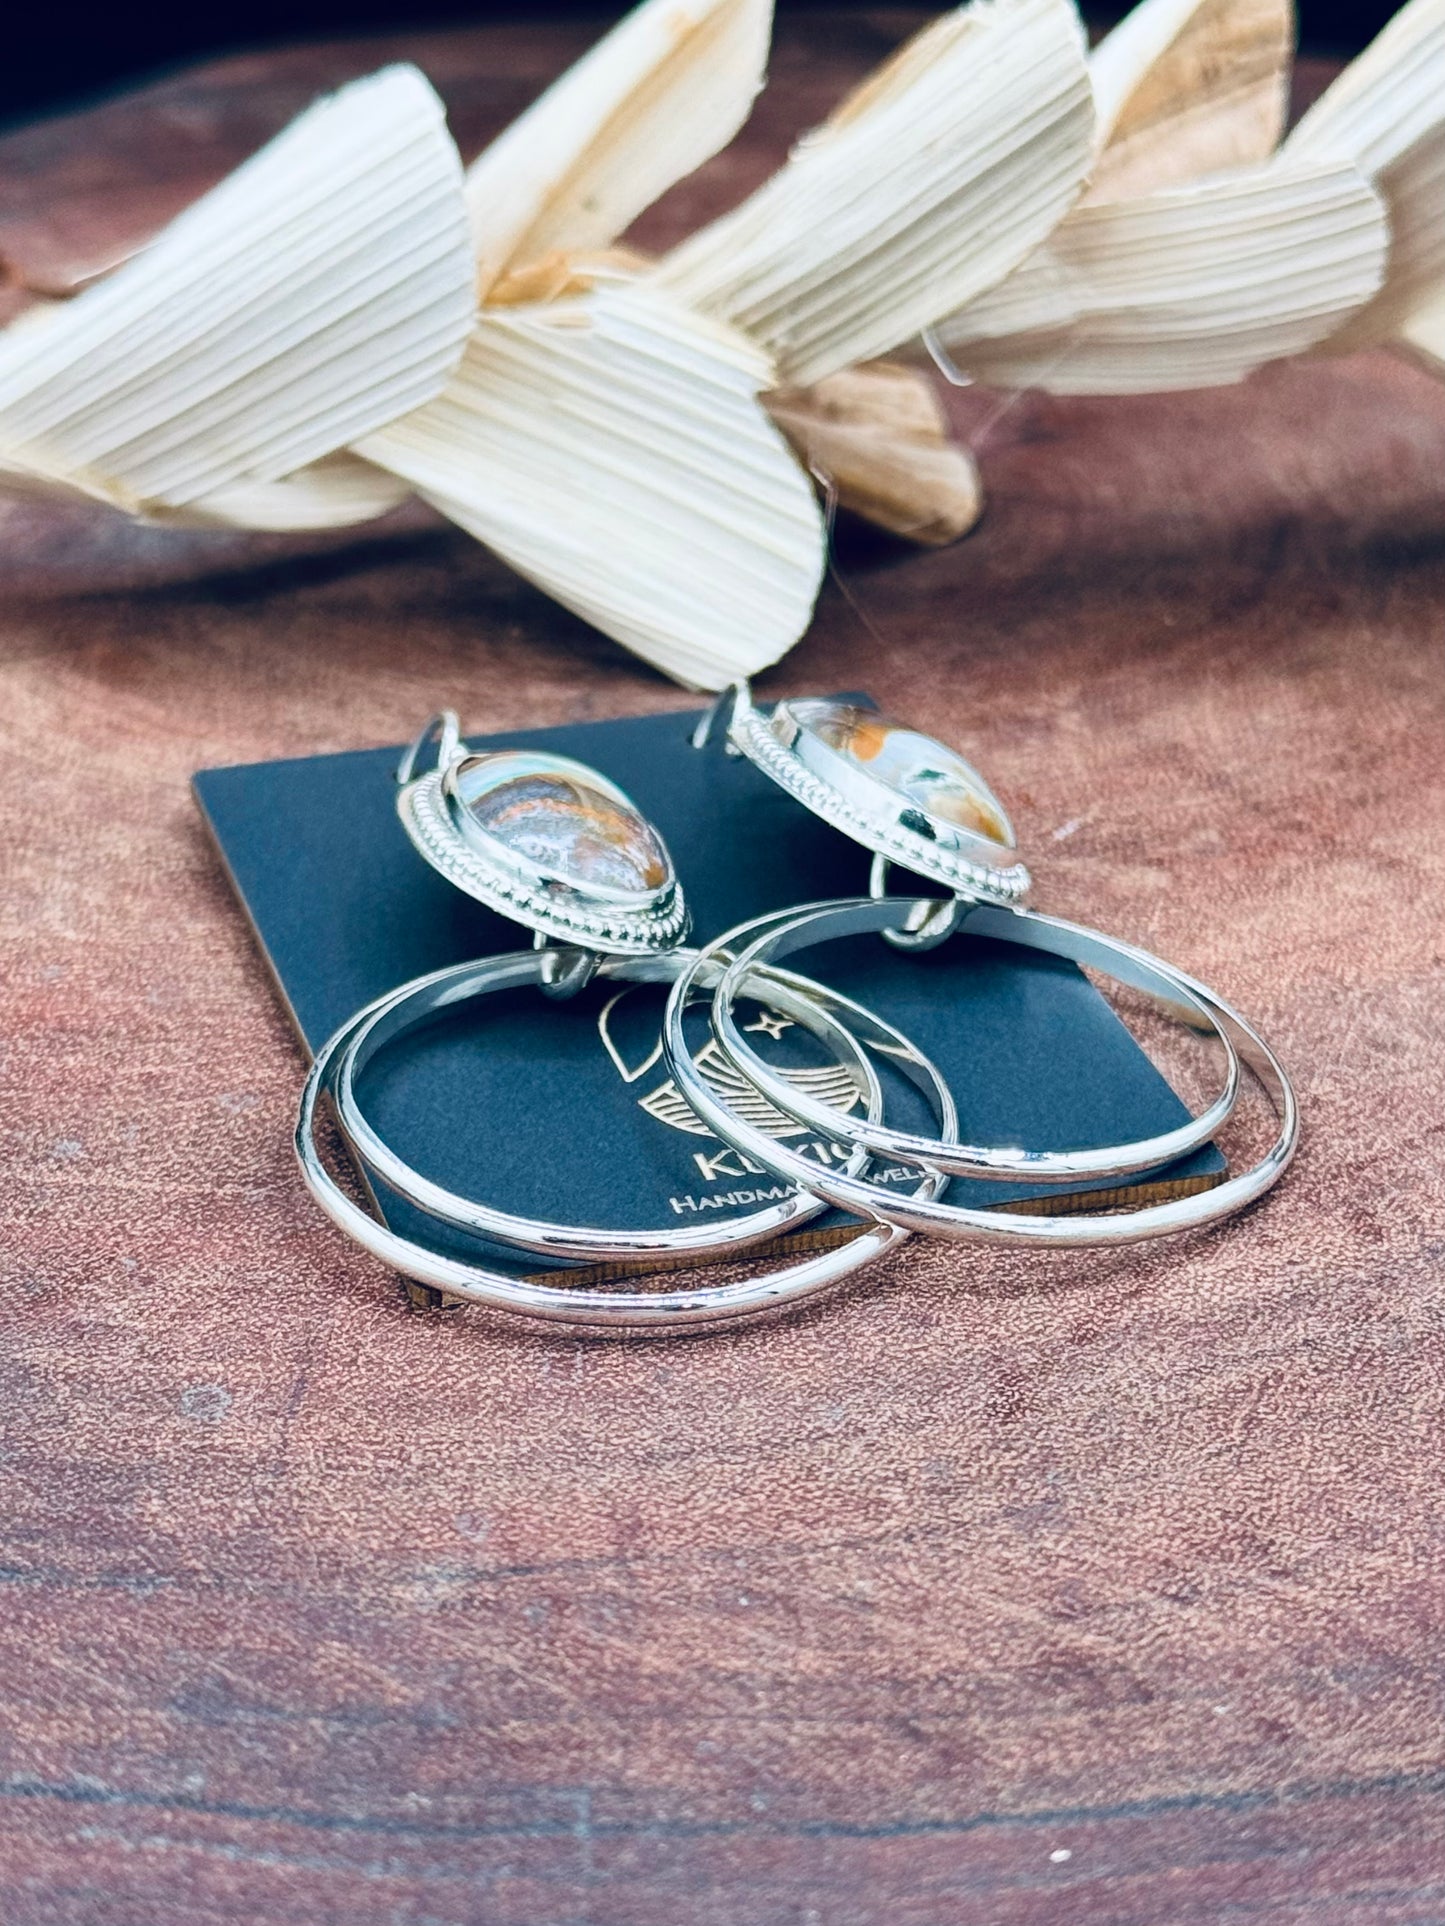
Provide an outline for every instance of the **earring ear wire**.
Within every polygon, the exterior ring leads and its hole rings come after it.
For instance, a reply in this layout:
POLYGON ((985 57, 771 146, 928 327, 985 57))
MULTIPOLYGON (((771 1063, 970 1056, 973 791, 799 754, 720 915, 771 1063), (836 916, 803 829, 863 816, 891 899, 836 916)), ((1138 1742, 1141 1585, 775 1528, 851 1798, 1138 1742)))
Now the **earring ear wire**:
MULTIPOLYGON (((733 724, 742 709, 752 709, 750 686, 746 679, 739 679, 720 692, 699 720, 690 737, 690 746, 696 750, 705 749, 712 738, 718 721, 729 703, 733 705, 733 724)), ((724 740, 724 753, 732 757, 738 757, 743 753, 733 738, 730 728, 724 740)))
POLYGON ((437 742, 436 769, 441 770, 456 757, 460 744, 459 718, 454 710, 446 709, 431 716, 403 755, 395 770, 395 780, 398 786, 403 786, 413 779, 419 761, 434 736, 437 742))

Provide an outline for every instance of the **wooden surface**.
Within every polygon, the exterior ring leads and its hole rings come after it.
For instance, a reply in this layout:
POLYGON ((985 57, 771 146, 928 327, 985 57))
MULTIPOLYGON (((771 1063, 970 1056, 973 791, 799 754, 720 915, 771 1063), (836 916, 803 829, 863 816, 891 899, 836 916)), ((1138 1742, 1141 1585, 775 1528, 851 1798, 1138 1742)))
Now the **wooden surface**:
MULTIPOLYGON (((1217 983, 1263 1021, 1299 1077, 1309 1134, 1283 1190, 1225 1233, 1115 1256, 1016 1257, 911 1246, 866 1290, 773 1329, 669 1345, 540 1340, 466 1314, 413 1315, 393 1279, 334 1236, 301 1193, 286 1140, 302 1065, 186 794, 196 765, 396 740, 443 700, 483 728, 681 705, 686 699, 425 516, 311 545, 136 530, 99 512, 7 510, 0 525, 5 1217, 0 1394, 0 1917, 7 1926, 955 1926, 1354 1925, 1445 1920, 1441 1273, 1445 1247, 1442 871, 1445 390, 1381 357, 1276 370, 1236 393, 1125 402, 1019 402, 982 435, 988 517, 965 545, 928 555, 852 539, 812 631, 766 692, 863 685, 973 752, 1016 810, 1045 905, 1142 940, 1217 983)), ((473 146, 575 49, 576 36, 518 28, 244 61, 0 145, 0 255, 56 273, 148 228, 330 81, 407 50, 436 76, 473 146)), ((736 192, 895 34, 896 17, 790 17, 758 128, 648 223, 653 241, 736 192)), ((962 397, 959 422, 988 422, 994 401, 962 397)))

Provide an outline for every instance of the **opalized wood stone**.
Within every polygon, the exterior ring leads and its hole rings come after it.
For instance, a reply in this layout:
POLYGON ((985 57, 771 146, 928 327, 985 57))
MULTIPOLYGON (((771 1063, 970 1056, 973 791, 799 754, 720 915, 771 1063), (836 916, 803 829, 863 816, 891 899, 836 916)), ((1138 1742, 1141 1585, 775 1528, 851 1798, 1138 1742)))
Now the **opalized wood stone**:
POLYGON ((901 724, 880 711, 822 698, 790 702, 787 710, 804 731, 891 790, 937 818, 1008 849, 1013 845, 1013 833, 999 805, 964 759, 935 739, 901 724))
POLYGON ((641 814, 623 799, 586 780, 584 771, 560 758, 509 755, 481 757, 458 772, 457 791, 473 823, 495 841, 547 873, 583 889, 594 885, 644 896, 662 887, 669 879, 670 863, 662 843, 641 814))

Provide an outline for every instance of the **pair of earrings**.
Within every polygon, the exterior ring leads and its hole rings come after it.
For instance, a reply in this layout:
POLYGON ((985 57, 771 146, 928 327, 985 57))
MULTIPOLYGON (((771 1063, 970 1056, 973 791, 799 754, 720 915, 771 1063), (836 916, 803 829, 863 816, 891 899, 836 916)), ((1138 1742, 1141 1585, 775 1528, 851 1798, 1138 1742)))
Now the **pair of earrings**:
POLYGON ((1282 1066, 1254 1027, 1204 985, 1133 945, 1023 907, 1030 883, 1007 813, 978 773, 951 749, 872 710, 830 699, 786 700, 764 714, 740 683, 705 716, 692 740, 701 749, 726 710, 728 745, 815 814, 874 853, 869 895, 761 916, 698 950, 684 948, 689 921, 683 890, 663 839, 616 784, 575 760, 528 750, 471 751, 449 711, 429 721, 397 768, 399 817, 418 852, 457 888, 533 931, 534 949, 451 967, 402 986, 355 1014, 320 1051, 303 1092, 296 1142, 305 1182, 333 1222, 406 1275, 451 1294, 526 1316, 605 1327, 716 1326, 822 1292, 916 1232, 964 1242, 1073 1246, 1132 1242, 1213 1222, 1261 1196, 1288 1166, 1298 1135, 1297 1102, 1282 1066), (592 977, 669 986, 661 1040, 675 1083, 699 1119, 726 1143, 791 1186, 783 1198, 723 1223, 621 1232, 524 1218, 446 1190, 400 1159, 363 1112, 356 1084, 377 1052, 440 1013, 501 990, 534 983, 552 998, 575 995, 592 977), (894 1024, 823 984, 780 967, 794 952, 860 934, 877 934, 902 951, 926 950, 960 935, 985 936, 1065 958, 1109 976, 1223 1045, 1225 1073, 1215 1098, 1185 1123, 1143 1140, 1073 1151, 1034 1151, 960 1142, 956 1101, 937 1067, 894 1024), (440 1224, 563 1263, 615 1260, 697 1265, 745 1254, 834 1206, 861 1220, 851 1241, 740 1282, 647 1292, 567 1288, 462 1259, 401 1236, 357 1205, 334 1181, 315 1146, 316 1116, 326 1099, 361 1166, 440 1224), (1069 1218, 1007 1214, 949 1202, 952 1177, 1074 1185, 1166 1165, 1211 1141, 1236 1108, 1246 1067, 1274 1105, 1279 1132, 1258 1163, 1209 1190, 1132 1210, 1069 1218), (749 1044, 736 1008, 744 996, 812 1034, 844 1070, 854 1102, 844 1109, 770 1064, 749 1044), (687 1011, 710 997, 713 1040, 744 1087, 782 1117, 827 1133, 847 1154, 825 1168, 772 1133, 701 1066, 688 1034, 687 1011), (934 1134, 903 1130, 887 1121, 879 1058, 916 1085, 932 1113, 934 1134), (887 894, 893 866, 945 888, 945 897, 887 894), (882 1161, 917 1173, 903 1190, 871 1174, 882 1161))

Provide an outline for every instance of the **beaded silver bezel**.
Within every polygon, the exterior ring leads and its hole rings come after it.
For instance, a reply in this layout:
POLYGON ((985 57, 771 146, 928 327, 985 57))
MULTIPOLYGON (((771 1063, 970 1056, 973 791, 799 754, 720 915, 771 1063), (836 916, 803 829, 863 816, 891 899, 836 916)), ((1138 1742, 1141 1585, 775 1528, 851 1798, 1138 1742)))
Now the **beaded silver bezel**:
MULTIPOLYGON (((747 685, 738 686, 728 733, 735 748, 800 804, 869 850, 914 874, 940 883, 960 897, 1011 906, 1023 901, 1031 885, 1030 873, 1022 862, 996 866, 980 863, 908 827, 903 817, 928 815, 880 783, 868 784, 870 808, 860 804, 861 786, 848 796, 809 767, 775 734, 771 718, 754 708, 747 685)), ((786 716, 786 702, 777 707, 786 716)))
POLYGON ((464 838, 453 819, 445 788, 446 764, 405 782, 397 794, 397 811, 407 834, 422 857, 455 887, 502 915, 560 943, 618 955, 645 955, 673 949, 685 939, 690 920, 680 885, 670 867, 668 880, 650 897, 635 906, 592 896, 582 887, 560 883, 512 852, 507 863, 490 861, 482 848, 464 838))

